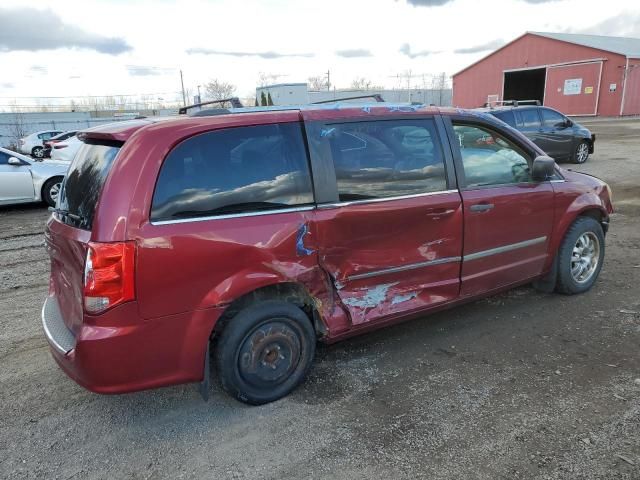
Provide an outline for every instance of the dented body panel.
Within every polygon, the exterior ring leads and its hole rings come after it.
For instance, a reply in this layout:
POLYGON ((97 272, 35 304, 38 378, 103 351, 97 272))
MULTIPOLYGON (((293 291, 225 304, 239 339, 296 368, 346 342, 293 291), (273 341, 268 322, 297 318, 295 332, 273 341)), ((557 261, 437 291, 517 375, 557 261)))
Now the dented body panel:
POLYGON ((319 262, 330 275, 342 303, 349 312, 353 325, 371 322, 394 313, 423 308, 453 299, 459 294, 459 275, 462 246, 462 206, 458 190, 400 200, 340 206, 318 209, 316 213, 315 226, 319 248, 319 262))

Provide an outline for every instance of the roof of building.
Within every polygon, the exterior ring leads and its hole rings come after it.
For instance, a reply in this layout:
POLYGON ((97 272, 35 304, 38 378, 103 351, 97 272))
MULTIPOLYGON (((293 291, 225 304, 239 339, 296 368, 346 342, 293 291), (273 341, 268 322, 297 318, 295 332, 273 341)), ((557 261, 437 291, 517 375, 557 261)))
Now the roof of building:
POLYGON ((640 57, 640 38, 620 37, 582 34, 562 33, 540 32, 527 32, 532 34, 566 42, 615 53, 629 57, 640 57))
POLYGON ((619 54, 632 58, 640 58, 640 38, 605 36, 581 34, 542 32, 528 31, 476 61, 464 67, 464 68, 453 74, 454 77, 519 40, 527 35, 532 35, 549 38, 555 40, 574 44, 619 54))

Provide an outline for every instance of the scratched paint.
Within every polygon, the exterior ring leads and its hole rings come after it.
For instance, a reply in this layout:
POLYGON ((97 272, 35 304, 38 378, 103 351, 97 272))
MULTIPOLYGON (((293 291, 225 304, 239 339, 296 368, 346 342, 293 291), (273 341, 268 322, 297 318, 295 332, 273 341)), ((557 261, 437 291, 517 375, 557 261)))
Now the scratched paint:
POLYGON ((394 305, 401 303, 406 302, 413 299, 417 297, 418 293, 417 292, 413 292, 408 294, 402 295, 397 295, 392 298, 391 304, 394 305))
POLYGON ((344 298, 343 303, 352 307, 365 308, 371 308, 376 307, 384 303, 387 298, 387 293, 390 288, 398 284, 398 282, 394 282, 396 283, 381 284, 371 288, 364 289, 364 296, 344 298))
POLYGON ((304 240, 305 236, 309 233, 308 229, 308 225, 305 223, 299 226, 297 233, 296 240, 296 254, 299 256, 307 256, 313 254, 314 250, 305 247, 304 240))

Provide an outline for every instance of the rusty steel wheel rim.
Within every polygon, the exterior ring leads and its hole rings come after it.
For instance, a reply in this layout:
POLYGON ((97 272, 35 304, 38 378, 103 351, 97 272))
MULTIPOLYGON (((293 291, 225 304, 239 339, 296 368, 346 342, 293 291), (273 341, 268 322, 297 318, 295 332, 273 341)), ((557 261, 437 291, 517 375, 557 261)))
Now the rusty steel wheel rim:
POLYGON ((302 342, 300 336, 286 318, 268 320, 260 325, 246 336, 240 347, 238 357, 238 369, 241 376, 247 383, 256 387, 272 387, 286 381, 296 369, 299 364, 302 353, 302 342))
POLYGON ((571 274, 574 280, 578 283, 586 283, 592 278, 598 267, 600 258, 600 242, 597 236, 592 232, 586 232, 579 236, 573 248, 571 262, 571 274))

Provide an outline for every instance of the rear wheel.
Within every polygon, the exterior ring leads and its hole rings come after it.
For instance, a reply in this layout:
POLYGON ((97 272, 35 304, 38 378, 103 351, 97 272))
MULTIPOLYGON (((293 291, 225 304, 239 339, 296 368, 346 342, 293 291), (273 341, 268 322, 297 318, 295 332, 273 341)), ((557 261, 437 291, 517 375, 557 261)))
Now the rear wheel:
POLYGON ((33 148, 31 153, 34 158, 40 159, 44 158, 44 148, 41 146, 37 146, 33 148))
POLYGON ((590 289, 595 282, 602 267, 605 251, 605 242, 603 230, 599 222, 590 217, 579 217, 568 230, 558 252, 558 275, 556 288, 560 293, 569 294, 582 293, 590 289))
POLYGON ((586 140, 582 140, 576 147, 573 157, 573 163, 580 164, 584 163, 587 161, 589 154, 589 145, 586 140))
POLYGON ((55 206, 59 195, 63 177, 55 177, 50 179, 43 185, 42 192, 42 200, 50 206, 55 206))
POLYGON ((311 366, 315 352, 316 337, 312 324, 304 312, 293 304, 277 301, 266 301, 253 304, 241 311, 230 320, 219 335, 215 357, 217 370, 223 389, 240 401, 254 405, 269 403, 287 395, 304 380, 311 366))

